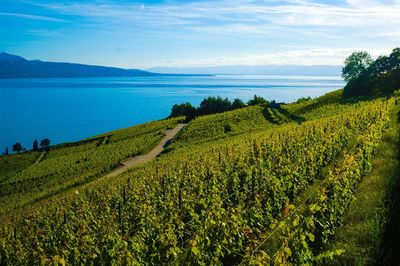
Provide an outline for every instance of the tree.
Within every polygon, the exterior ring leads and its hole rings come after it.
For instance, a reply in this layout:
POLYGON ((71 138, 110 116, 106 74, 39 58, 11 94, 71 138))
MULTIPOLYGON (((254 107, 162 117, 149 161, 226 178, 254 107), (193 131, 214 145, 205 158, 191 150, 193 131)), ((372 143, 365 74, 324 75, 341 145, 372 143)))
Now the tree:
POLYGON ((356 79, 351 80, 345 85, 343 94, 346 98, 350 97, 359 96, 368 96, 372 95, 371 86, 368 76, 366 72, 364 72, 356 79))
POLYGON ((8 155, 9 153, 8 147, 6 147, 5 151, 5 155, 8 155))
POLYGON ((371 94, 376 95, 381 95, 390 94, 400 87, 400 49, 396 48, 398 49, 394 49, 390 56, 381 56, 371 64, 371 65, 368 69, 368 81, 371 94))
POLYGON ((13 151, 19 153, 22 149, 23 151, 23 149, 22 145, 18 142, 14 144, 13 147, 13 151))
POLYGON ((236 98, 232 103, 232 104, 231 108, 234 109, 239 109, 244 107, 247 105, 240 99, 236 98))
POLYGON ((400 48, 395 48, 389 56, 381 56, 371 63, 369 65, 366 69, 362 70, 356 78, 350 79, 344 88, 344 97, 363 96, 367 96, 390 95, 397 89, 400 87, 400 48))
POLYGON ((172 110, 171 108, 171 113, 169 117, 174 117, 185 116, 187 120, 189 120, 193 119, 196 115, 196 108, 189 103, 187 101, 186 103, 178 104, 173 105, 172 110))
POLYGON ((219 96, 217 97, 210 97, 203 99, 197 111, 199 115, 203 115, 219 113, 227 111, 232 109, 232 103, 227 99, 229 98, 223 98, 219 96))
POLYGON ((254 95, 253 99, 249 100, 247 104, 250 106, 257 105, 267 105, 268 103, 268 101, 262 97, 260 96, 254 95))
POLYGON ((40 144, 41 148, 46 149, 50 146, 50 140, 47 138, 43 138, 45 139, 41 140, 40 144))
POLYGON ((347 57, 344 63, 345 65, 342 69, 342 76, 346 82, 348 82, 356 79, 370 66, 373 61, 369 53, 364 51, 356 51, 358 52, 354 52, 348 57, 347 57))
POLYGON ((33 148, 32 149, 33 151, 37 151, 38 149, 38 142, 36 138, 33 143, 33 148))
POLYGON ((294 102, 297 103, 301 103, 306 102, 312 99, 309 95, 308 97, 303 97, 299 98, 294 102))
POLYGON ((280 103, 276 103, 276 101, 274 100, 270 102, 269 102, 267 106, 267 107, 271 108, 276 109, 280 108, 281 104, 280 103))

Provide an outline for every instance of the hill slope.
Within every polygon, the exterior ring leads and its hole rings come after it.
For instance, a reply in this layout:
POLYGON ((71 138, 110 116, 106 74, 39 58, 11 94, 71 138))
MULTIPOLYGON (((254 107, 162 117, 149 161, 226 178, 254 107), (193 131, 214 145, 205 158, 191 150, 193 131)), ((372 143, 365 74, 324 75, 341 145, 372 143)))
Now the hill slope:
POLYGON ((174 125, 179 121, 167 120, 100 135, 73 146, 60 146, 31 167, 25 168, 33 158, 17 160, 21 170, 17 173, 7 170, 11 177, 2 179, 4 184, 10 184, 8 191, 12 197, 5 196, 9 205, 2 205, 4 214, 0 219, 3 225, 0 229, 0 264, 8 265, 31 264, 54 264, 193 265, 283 265, 324 265, 346 252, 340 242, 335 250, 328 249, 333 237, 340 228, 345 214, 351 212, 351 203, 358 188, 367 180, 379 145, 390 123, 397 123, 400 98, 383 98, 366 101, 341 102, 342 91, 338 91, 313 100, 284 106, 280 109, 266 109, 261 106, 250 107, 215 115, 205 116, 191 121, 181 133, 171 151, 154 160, 112 178, 99 178, 63 194, 52 191, 52 184, 63 185, 81 166, 88 171, 93 169, 89 163, 103 165, 102 161, 123 147, 137 145, 143 150, 147 149, 152 140, 160 139, 159 131, 174 125), (25 200, 31 189, 55 192, 52 197, 32 204, 33 208, 20 212, 16 208, 21 200, 25 200), (46 168, 58 170, 53 176, 47 176, 46 168), (76 171, 69 173, 69 163, 75 164, 76 171), (23 183, 29 184, 28 189, 19 193, 14 189, 24 189, 23 183))
POLYGON ((153 73, 135 69, 130 70, 112 67, 67 63, 45 62, 37 60, 27 60, 21 57, 2 52, 0 55, 0 78, 4 79, 7 78, 55 78, 78 77, 117 77, 140 76, 156 75, 153 73))
POLYGON ((43 156, 39 157, 38 152, 27 151, 26 153, 0 157, 0 165, 1 169, 0 176, 0 214, 39 200, 61 192, 69 188, 88 182, 101 176, 121 165, 121 161, 131 157, 144 154, 154 147, 164 136, 164 131, 178 124, 179 118, 162 120, 118 130, 79 142, 62 144, 54 146, 49 151, 43 152, 43 156))

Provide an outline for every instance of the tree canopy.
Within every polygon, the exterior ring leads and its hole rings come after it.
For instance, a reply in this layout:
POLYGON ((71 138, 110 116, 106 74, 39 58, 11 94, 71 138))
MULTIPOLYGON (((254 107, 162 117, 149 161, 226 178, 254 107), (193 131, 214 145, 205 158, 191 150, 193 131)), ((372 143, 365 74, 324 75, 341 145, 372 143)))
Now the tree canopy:
POLYGON ((187 103, 178 104, 174 104, 171 111, 170 117, 175 117, 184 116, 189 120, 193 119, 196 115, 197 111, 195 107, 190 104, 191 103, 185 102, 187 103))
POLYGON ((369 53, 364 51, 356 51, 358 52, 354 52, 345 60, 345 64, 342 70, 342 76, 344 80, 348 82, 357 78, 370 66, 373 61, 369 53))
MULTIPOLYGON (((198 116, 219 113, 242 108, 248 106, 263 104, 264 105, 268 105, 269 103, 267 100, 259 96, 255 95, 252 99, 247 102, 247 104, 240 99, 236 97, 232 102, 227 98, 223 98, 220 96, 212 96, 205 98, 201 101, 200 106, 197 108, 193 106, 188 102, 180 104, 175 104, 172 108, 169 117, 173 117, 186 116, 186 120, 190 120, 198 116)), ((280 105, 274 102, 276 106, 280 105)))
POLYGON ((267 105, 269 102, 267 100, 260 96, 254 95, 253 99, 249 100, 247 104, 250 106, 257 105, 267 105))
POLYGON ((350 77, 348 73, 358 73, 358 74, 349 79, 348 82, 344 88, 344 97, 361 96, 366 96, 387 95, 392 93, 396 90, 400 88, 400 48, 395 48, 389 56, 379 56, 376 60, 371 62, 366 68, 361 71, 358 71, 364 67, 353 64, 355 70, 349 71, 351 64, 347 65, 347 62, 353 61, 355 52, 345 62, 346 65, 343 69, 343 77, 350 77))
POLYGON ((237 98, 232 102, 232 109, 239 109, 245 107, 246 105, 241 99, 237 98))
POLYGON ((33 151, 37 151, 38 149, 38 142, 36 138, 33 143, 33 148, 32 149, 33 151))
POLYGON ((23 150, 23 149, 22 145, 18 142, 16 143, 12 146, 13 150, 13 151, 18 153, 23 150))
POLYGON ((41 148, 45 149, 49 147, 50 145, 50 140, 47 138, 43 138, 45 139, 41 140, 40 144, 41 148))
POLYGON ((198 109, 198 114, 200 115, 204 115, 218 113, 224 112, 230 110, 231 110, 232 104, 228 99, 229 98, 223 98, 219 96, 217 97, 210 96, 212 97, 205 98, 201 103, 198 109))

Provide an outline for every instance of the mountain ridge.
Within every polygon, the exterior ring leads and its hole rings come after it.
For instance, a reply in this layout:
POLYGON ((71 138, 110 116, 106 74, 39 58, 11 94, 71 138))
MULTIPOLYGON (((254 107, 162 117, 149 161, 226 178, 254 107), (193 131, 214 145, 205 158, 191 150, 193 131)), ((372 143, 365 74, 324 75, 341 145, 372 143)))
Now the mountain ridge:
POLYGON ((114 67, 110 67, 94 65, 81 64, 62 62, 50 62, 38 60, 28 60, 20 56, 9 54, 1 51, 0 56, 0 79, 15 78, 61 78, 84 77, 118 77, 141 76, 147 76, 158 75, 155 73, 137 69, 125 69, 114 67))

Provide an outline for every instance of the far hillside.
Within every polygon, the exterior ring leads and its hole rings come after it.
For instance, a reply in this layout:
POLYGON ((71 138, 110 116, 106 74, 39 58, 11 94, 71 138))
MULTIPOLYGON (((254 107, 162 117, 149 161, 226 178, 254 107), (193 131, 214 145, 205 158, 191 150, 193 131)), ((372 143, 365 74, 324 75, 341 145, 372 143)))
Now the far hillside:
POLYGON ((134 69, 129 70, 120 68, 99 66, 79 64, 52 62, 46 62, 38 60, 27 60, 19 56, 9 54, 2 52, 0 55, 0 79, 13 78, 56 78, 77 77, 75 78, 84 77, 118 77, 141 76, 145 76, 156 75, 156 74, 142 70, 134 69))

